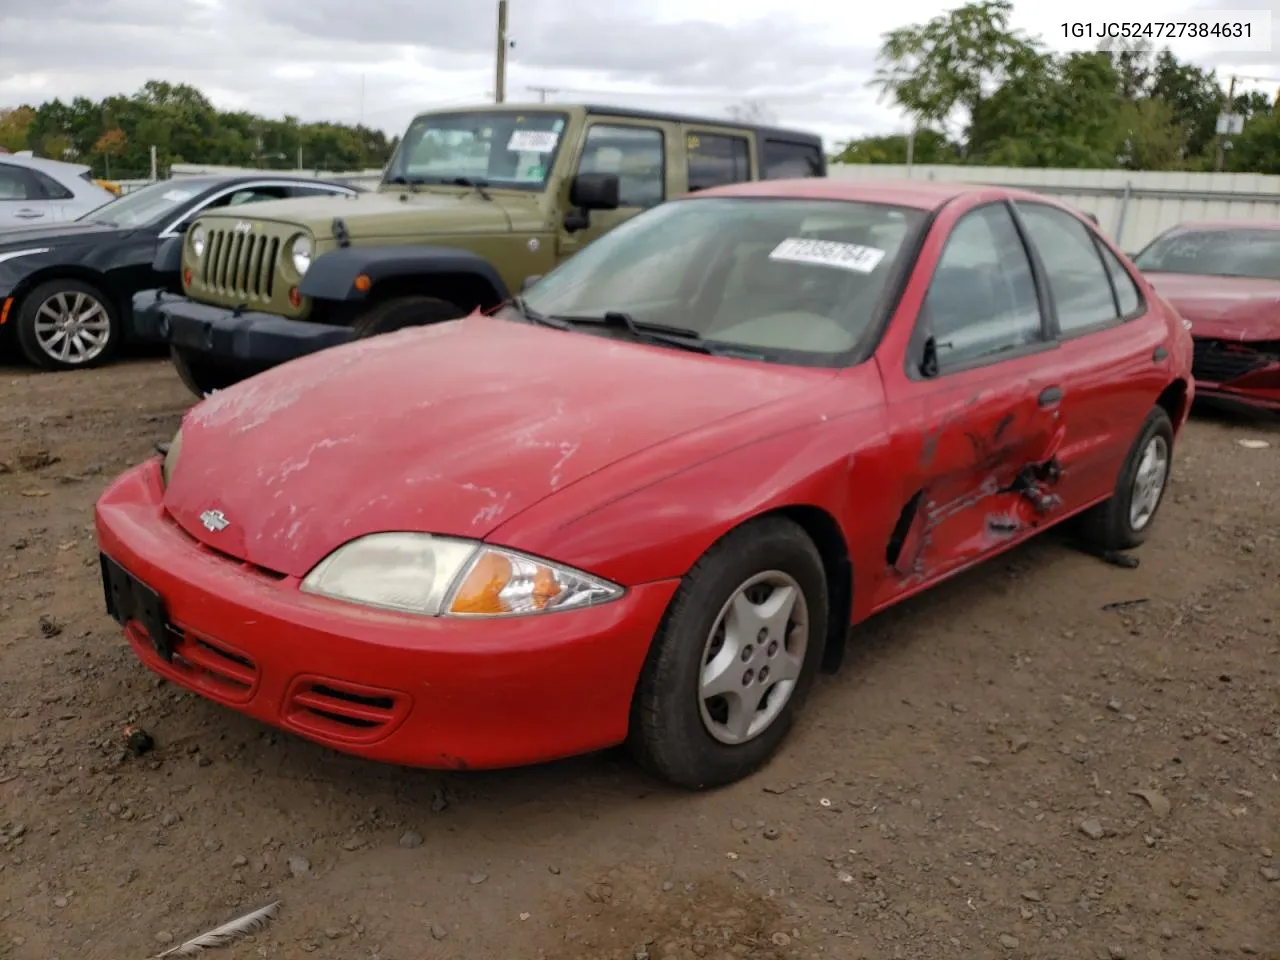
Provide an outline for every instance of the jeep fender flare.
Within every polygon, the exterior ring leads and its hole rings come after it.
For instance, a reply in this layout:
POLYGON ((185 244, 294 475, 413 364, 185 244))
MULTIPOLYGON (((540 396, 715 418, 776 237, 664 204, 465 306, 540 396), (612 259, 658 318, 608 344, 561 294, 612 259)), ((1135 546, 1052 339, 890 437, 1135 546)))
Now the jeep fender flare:
POLYGON ((394 280, 398 288, 403 289, 401 281, 417 279, 424 280, 422 292, 431 295, 429 277, 465 278, 470 286, 479 290, 495 305, 509 298, 510 293, 500 275, 488 261, 469 251, 448 247, 408 246, 404 247, 346 247, 324 254, 314 261, 299 285, 299 294, 318 300, 359 303, 377 296, 379 285, 394 280), (368 277, 367 289, 357 289, 356 279, 361 276, 368 277))

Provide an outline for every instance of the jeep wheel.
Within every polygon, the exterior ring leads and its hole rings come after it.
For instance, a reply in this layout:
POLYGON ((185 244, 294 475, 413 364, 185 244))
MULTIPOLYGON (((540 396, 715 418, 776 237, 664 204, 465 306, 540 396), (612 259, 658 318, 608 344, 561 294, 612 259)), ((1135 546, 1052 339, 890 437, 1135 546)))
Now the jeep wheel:
POLYGON ((461 318, 469 312, 445 300, 419 295, 411 295, 385 300, 358 317, 353 327, 357 339, 393 332, 407 327, 422 326, 461 318))
POLYGON ((173 364, 183 384, 198 397, 203 399, 216 390, 225 389, 251 376, 254 371, 246 369, 241 369, 205 358, 198 353, 172 346, 170 351, 173 364))

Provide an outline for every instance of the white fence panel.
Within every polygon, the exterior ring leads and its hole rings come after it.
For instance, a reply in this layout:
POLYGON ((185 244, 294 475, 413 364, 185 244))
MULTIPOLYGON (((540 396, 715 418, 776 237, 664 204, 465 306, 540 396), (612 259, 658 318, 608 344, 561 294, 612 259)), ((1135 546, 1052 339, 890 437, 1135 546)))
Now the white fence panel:
POLYGON ((1280 220, 1280 176, 1239 174, 952 166, 948 165, 886 165, 854 164, 830 166, 831 178, 855 180, 885 180, 916 179, 1009 186, 1047 194, 1095 215, 1101 226, 1123 250, 1135 253, 1165 229, 1189 220, 1280 220))

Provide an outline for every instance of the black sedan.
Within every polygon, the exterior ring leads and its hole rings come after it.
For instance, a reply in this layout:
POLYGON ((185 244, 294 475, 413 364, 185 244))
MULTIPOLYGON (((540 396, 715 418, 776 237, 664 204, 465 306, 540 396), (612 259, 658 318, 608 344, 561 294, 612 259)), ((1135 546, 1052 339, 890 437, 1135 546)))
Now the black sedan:
POLYGON ((323 195, 356 195, 360 188, 342 182, 264 173, 259 175, 201 176, 158 182, 117 198, 76 221, 56 225, 0 229, 0 357, 12 343, 33 364, 49 370, 82 369, 107 362, 126 341, 143 339, 132 323, 132 298, 137 291, 152 288, 179 289, 180 276, 157 273, 152 263, 163 241, 185 232, 186 227, 207 209, 264 201, 323 195))

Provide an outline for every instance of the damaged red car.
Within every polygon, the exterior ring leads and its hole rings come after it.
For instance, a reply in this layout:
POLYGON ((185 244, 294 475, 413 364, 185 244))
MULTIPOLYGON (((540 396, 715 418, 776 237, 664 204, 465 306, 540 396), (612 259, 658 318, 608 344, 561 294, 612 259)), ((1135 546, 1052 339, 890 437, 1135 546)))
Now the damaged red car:
POLYGON ((758 769, 780 746, 818 671, 835 669, 853 625, 1070 517, 1098 549, 1129 550, 1147 538, 1169 477, 1173 447, 1192 398, 1190 340, 1177 315, 1082 215, 1044 196, 985 187, 816 180, 751 183, 709 190, 652 208, 606 234, 498 310, 317 352, 212 395, 189 411, 167 451, 115 479, 96 506, 107 605, 147 668, 213 701, 341 751, 399 764, 458 769, 531 764, 626 743, 652 773, 692 789, 727 783, 758 769))
POLYGON ((1184 223, 1158 236, 1135 259, 1135 263, 1189 323, 1194 343, 1193 372, 1199 397, 1280 413, 1280 222, 1234 222, 1184 223))

